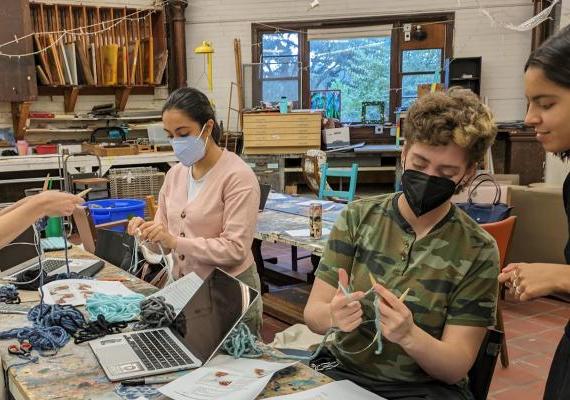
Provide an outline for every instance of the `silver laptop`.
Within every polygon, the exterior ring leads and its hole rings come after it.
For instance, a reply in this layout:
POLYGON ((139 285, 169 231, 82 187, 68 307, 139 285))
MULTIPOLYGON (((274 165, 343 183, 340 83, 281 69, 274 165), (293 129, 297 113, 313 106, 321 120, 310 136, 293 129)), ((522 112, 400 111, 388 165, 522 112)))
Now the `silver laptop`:
POLYGON ((233 329, 240 321, 251 306, 258 299, 259 293, 221 270, 216 268, 205 280, 175 319, 170 327, 137 331, 112 335, 89 342, 90 346, 108 378, 112 381, 118 381, 201 367, 215 354, 233 329))
MULTIPOLYGON (((0 279, 10 281, 16 281, 22 273, 31 269, 37 269, 39 272, 39 265, 37 249, 34 244, 35 240, 34 226, 31 226, 18 237, 10 244, 0 249, 0 279)), ((96 259, 69 259, 69 270, 86 276, 94 276, 104 265, 104 261, 96 259)), ((43 269, 48 276, 67 272, 66 260, 62 258, 55 258, 47 257, 42 253, 40 257, 43 269)))

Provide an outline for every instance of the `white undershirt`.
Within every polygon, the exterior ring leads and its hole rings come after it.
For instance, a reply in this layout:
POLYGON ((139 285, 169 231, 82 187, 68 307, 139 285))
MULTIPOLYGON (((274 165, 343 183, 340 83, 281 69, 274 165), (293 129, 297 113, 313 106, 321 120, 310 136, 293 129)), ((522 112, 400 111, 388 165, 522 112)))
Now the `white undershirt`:
POLYGON ((207 172, 203 177, 198 180, 195 180, 192 175, 192 167, 189 168, 188 188, 188 192, 187 196, 188 198, 188 202, 189 202, 195 199, 204 185, 207 177, 210 171, 207 172))

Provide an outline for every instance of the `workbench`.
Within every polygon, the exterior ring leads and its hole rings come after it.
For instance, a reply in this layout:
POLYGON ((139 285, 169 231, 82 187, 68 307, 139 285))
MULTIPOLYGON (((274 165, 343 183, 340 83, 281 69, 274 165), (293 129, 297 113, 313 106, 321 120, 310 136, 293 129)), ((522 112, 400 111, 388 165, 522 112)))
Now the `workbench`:
MULTIPOLYGON (((17 400, 74 399, 115 399, 119 400, 130 398, 119 394, 121 386, 108 380, 87 343, 76 345, 70 342, 53 357, 40 357, 38 362, 10 368, 8 376, 8 387, 11 395, 17 400)), ((332 381, 331 379, 300 363, 288 369, 277 373, 258 398, 264 398, 293 393, 313 388, 332 381)), ((148 296, 158 289, 112 265, 107 263, 97 276, 102 277, 124 277, 129 279, 123 283, 130 289, 148 296)), ((0 322, 0 330, 31 325, 24 315, 2 315, 0 322)), ((18 363, 23 360, 8 354, 8 344, 15 340, 2 340, 0 344, 0 355, 3 370, 13 363, 18 363)), ((39 300, 39 294, 35 292, 21 292, 24 302, 35 305, 39 300)), ((96 257, 75 247, 70 252, 70 256, 76 258, 92 258, 96 257)), ((145 398, 164 400, 165 396, 157 395, 155 390, 159 385, 147 386, 149 393, 145 398)), ((4 374, 0 375, 0 387, 4 387, 4 374)), ((0 400, 7 399, 4 392, 0 390, 0 400)), ((56 257, 61 254, 51 253, 56 257)), ((185 373, 177 372, 177 376, 185 373)))

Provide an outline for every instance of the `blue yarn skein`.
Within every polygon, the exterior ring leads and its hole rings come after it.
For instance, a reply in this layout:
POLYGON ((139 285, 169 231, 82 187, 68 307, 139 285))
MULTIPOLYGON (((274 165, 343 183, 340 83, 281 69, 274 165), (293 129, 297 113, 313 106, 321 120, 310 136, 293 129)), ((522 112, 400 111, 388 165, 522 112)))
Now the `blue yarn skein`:
POLYGON ((13 284, 10 284, 6 285, 0 286, 0 302, 13 303, 19 303, 20 301, 18 290, 16 288, 13 284))
POLYGON ((86 309, 89 314, 89 320, 93 321, 96 320, 98 315, 103 315, 108 322, 126 322, 136 319, 140 314, 141 310, 140 305, 141 301, 145 299, 144 295, 136 294, 127 296, 113 295, 109 295, 98 293, 96 293, 88 299, 86 303, 86 309))
POLYGON ((51 351, 56 352, 68 342, 70 337, 69 333, 74 333, 85 321, 84 317, 75 307, 56 305, 39 304, 33 307, 28 313, 27 318, 33 323, 32 327, 15 328, 7 331, 0 332, 0 339, 16 339, 19 341, 27 340, 32 344, 33 348, 41 353, 51 351))

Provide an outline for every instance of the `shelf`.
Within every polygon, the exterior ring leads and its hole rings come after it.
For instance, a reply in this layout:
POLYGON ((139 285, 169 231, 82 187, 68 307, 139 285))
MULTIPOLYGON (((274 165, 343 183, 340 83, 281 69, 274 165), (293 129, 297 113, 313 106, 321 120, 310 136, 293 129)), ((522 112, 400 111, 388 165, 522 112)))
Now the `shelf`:
POLYGON ((454 82, 459 81, 478 81, 481 79, 477 77, 473 77, 471 78, 453 78, 450 80, 454 82))
POLYGON ((131 94, 139 95, 140 94, 154 94, 154 89, 162 85, 144 85, 122 86, 90 86, 86 85, 72 86, 68 85, 64 86, 58 85, 60 86, 38 86, 38 91, 39 95, 53 96, 56 95, 64 95, 65 91, 75 88, 78 88, 80 94, 89 95, 115 94, 117 89, 132 88, 131 94))

